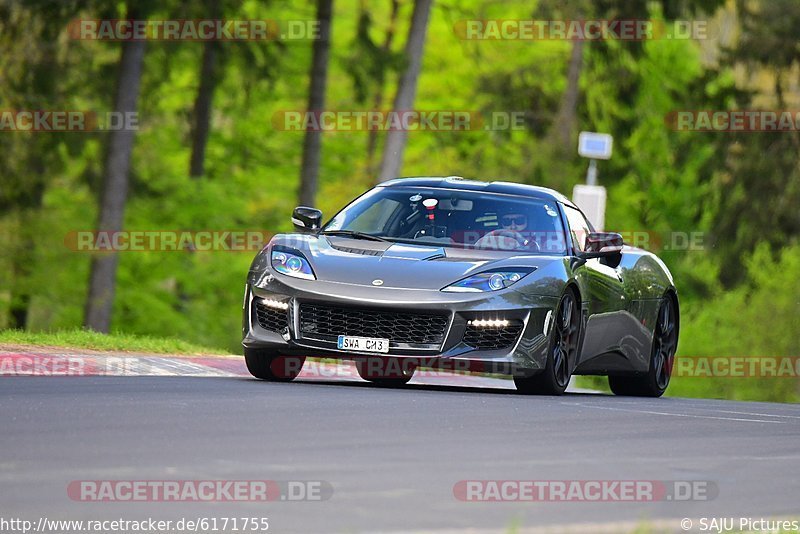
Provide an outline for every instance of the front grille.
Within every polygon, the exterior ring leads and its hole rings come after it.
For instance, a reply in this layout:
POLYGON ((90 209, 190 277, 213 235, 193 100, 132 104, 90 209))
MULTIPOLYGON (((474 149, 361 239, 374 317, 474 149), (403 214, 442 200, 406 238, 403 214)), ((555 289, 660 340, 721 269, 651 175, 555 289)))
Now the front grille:
POLYGON ((468 325, 463 338, 464 343, 480 350, 497 350, 510 348, 516 341, 522 329, 523 325, 522 321, 513 321, 508 326, 502 327, 480 327, 468 325))
POLYGON ((347 308, 320 304, 304 303, 300 307, 300 332, 304 338, 335 342, 340 335, 390 339, 390 347, 407 346, 414 348, 437 348, 443 342, 449 321, 449 315, 394 311, 359 308, 347 308))
POLYGON ((267 306, 260 302, 256 301, 256 311, 258 323, 264 329, 277 332, 281 332, 288 327, 288 316, 287 311, 275 309, 267 306))

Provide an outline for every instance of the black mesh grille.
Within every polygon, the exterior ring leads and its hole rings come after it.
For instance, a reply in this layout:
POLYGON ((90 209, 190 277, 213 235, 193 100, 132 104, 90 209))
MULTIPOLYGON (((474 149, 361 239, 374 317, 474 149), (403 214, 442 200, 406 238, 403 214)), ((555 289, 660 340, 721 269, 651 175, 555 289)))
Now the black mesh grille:
POLYGON ((262 303, 257 301, 256 304, 256 312, 258 321, 261 327, 267 330, 278 332, 281 332, 288 327, 288 318, 287 311, 275 309, 267 306, 262 303))
POLYGON ((477 349, 486 350, 496 350, 510 348, 516 341, 522 329, 523 325, 521 321, 513 321, 508 326, 502 327, 480 327, 468 325, 463 338, 464 343, 477 349))
POLYGON ((449 315, 414 313, 369 309, 346 308, 317 304, 305 303, 300 306, 300 332, 305 337, 327 341, 335 341, 341 335, 390 339, 390 346, 405 345, 439 345, 443 342, 449 321, 449 315))

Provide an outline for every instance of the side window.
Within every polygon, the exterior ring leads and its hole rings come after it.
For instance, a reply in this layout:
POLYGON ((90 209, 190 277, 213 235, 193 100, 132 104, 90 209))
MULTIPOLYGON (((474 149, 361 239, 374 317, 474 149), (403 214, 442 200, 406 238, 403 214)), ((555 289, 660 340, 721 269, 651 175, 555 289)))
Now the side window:
POLYGON ((588 233, 590 233, 590 228, 588 223, 582 213, 575 209, 565 205, 564 210, 568 220, 570 233, 574 247, 580 251, 585 251, 585 244, 588 233))

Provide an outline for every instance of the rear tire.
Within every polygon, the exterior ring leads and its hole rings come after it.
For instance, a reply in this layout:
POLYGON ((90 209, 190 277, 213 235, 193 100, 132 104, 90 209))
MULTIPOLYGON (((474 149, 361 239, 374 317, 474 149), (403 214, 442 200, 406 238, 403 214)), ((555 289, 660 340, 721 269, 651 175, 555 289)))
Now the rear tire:
POLYGON ((361 378, 374 384, 387 387, 395 387, 404 385, 411 380, 415 372, 416 366, 408 364, 396 359, 383 360, 379 359, 364 358, 355 360, 356 369, 361 378))
POLYGON ((671 297, 666 295, 661 305, 651 347, 650 365, 647 373, 633 376, 608 376, 609 386, 614 395, 624 396, 661 397, 669 385, 677 344, 678 334, 677 309, 671 297))
POLYGON ((305 356, 284 356, 272 351, 257 349, 244 349, 245 361, 249 372, 255 377, 264 380, 279 382, 287 382, 291 381, 297 377, 302 369, 305 360, 305 356))
POLYGON ((608 376, 608 380, 609 386, 613 394, 619 396, 641 396, 640 391, 642 391, 641 383, 644 375, 640 376, 608 376))
POLYGON ((577 298, 572 290, 568 290, 562 297, 556 312, 553 326, 551 328, 551 336, 545 369, 539 373, 531 376, 514 376, 514 381, 518 391, 523 394, 544 395, 562 395, 567 388, 571 375, 571 367, 577 360, 578 347, 580 340, 580 311, 577 298))

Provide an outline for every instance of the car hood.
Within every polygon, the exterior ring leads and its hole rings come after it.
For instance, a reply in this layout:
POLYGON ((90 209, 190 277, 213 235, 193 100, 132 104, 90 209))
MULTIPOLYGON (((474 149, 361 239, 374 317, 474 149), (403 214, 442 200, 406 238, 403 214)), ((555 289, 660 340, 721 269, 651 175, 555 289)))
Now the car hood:
POLYGON ((428 245, 418 245, 372 241, 331 236, 313 236, 290 234, 275 236, 271 243, 299 251, 308 259, 318 280, 367 286, 378 285, 389 288, 430 289, 438 290, 473 274, 496 268, 528 266, 538 268, 549 262, 556 260, 563 261, 563 257, 525 254, 513 254, 501 251, 487 251, 428 245))

